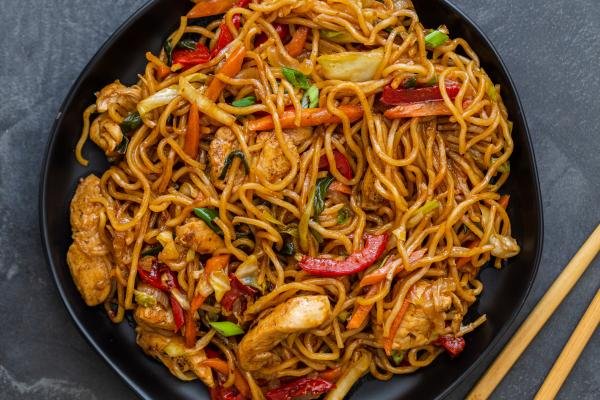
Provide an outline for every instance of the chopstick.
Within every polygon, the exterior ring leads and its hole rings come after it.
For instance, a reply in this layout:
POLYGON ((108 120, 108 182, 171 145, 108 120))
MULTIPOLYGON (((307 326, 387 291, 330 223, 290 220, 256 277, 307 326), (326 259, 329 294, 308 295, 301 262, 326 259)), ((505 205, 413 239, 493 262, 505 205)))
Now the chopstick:
POLYGON ((487 399, 522 353, 570 291, 600 250, 600 224, 594 231, 564 269, 514 335, 494 362, 472 390, 467 397, 468 400, 480 400, 487 399))
POLYGON ((595 296, 555 363, 535 397, 534 400, 554 399, 572 368, 600 322, 600 291, 597 291, 595 296))

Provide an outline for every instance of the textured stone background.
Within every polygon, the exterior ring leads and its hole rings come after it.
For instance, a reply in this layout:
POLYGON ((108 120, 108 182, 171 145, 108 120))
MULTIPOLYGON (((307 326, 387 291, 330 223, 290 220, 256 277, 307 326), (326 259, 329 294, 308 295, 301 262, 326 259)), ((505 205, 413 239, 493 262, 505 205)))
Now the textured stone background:
MULTIPOLYGON (((94 53, 109 36, 144 0, 115 0, 103 2, 91 0, 2 0, 0 11, 0 181, 0 316, 0 399, 131 399, 136 397, 91 349, 72 324, 51 281, 40 247, 37 206, 39 171, 49 130, 59 106, 76 77, 94 53)), ((509 68, 523 102, 533 138, 542 185, 545 221, 544 256, 533 291, 519 317, 522 321, 600 219, 598 200, 600 196, 600 138, 597 133, 600 126, 600 83, 598 63, 600 59, 600 10, 597 0, 533 0, 516 2, 511 0, 453 0, 456 4, 480 25, 495 45, 509 68)), ((597 289, 600 281, 600 262, 596 261, 494 394, 494 399, 524 399, 532 397, 597 289)), ((558 397, 564 399, 600 399, 600 337, 596 332, 558 397)), ((471 383, 467 382, 451 398, 463 398, 471 383)))

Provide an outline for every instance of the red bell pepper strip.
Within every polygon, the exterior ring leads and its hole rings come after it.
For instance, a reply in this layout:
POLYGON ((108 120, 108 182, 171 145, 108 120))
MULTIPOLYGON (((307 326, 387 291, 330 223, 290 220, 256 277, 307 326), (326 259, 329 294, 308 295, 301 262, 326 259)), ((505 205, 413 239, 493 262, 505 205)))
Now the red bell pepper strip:
MULTIPOLYGON (((443 99, 439 86, 435 86, 418 88, 399 88, 395 89, 388 85, 384 88, 381 100, 385 105, 395 105, 428 101, 441 100, 443 99)), ((452 99, 456 98, 460 90, 460 85, 454 82, 448 82, 446 85, 446 91, 451 100, 452 99)))
MULTIPOLYGON (((233 36, 225 22, 222 22, 220 26, 220 32, 215 46, 210 54, 210 58, 213 58, 217 56, 223 48, 233 41, 233 36)), ((232 18, 232 22, 236 29, 239 29, 241 25, 241 18, 239 14, 235 14, 232 18)), ((236 5, 243 8, 247 7, 251 0, 239 0, 236 5)))
POLYGON ((225 293, 220 303, 226 311, 231 311, 236 300, 241 297, 246 296, 253 296, 256 294, 256 290, 244 284, 239 281, 235 274, 231 273, 229 275, 231 289, 225 293))
POLYGON ((207 63, 211 58, 209 51, 204 45, 198 42, 195 50, 178 49, 173 52, 173 64, 178 64, 182 65, 185 70, 196 65, 201 64, 207 63))
POLYGON ((162 263, 154 262, 150 271, 147 271, 142 268, 138 268, 138 275, 143 282, 155 288, 163 291, 169 293, 169 297, 175 324, 176 328, 175 333, 185 324, 184 310, 174 296, 170 293, 172 289, 179 288, 178 282, 173 273, 168 266, 162 263))
MULTIPOLYGON (((349 180, 353 178, 353 172, 349 162, 345 155, 337 150, 333 151, 335 162, 336 168, 343 176, 349 180)), ((328 170, 330 167, 328 159, 326 155, 322 155, 319 161, 319 170, 328 170)))
POLYGON ((387 233, 377 236, 365 234, 365 245, 363 249, 352 254, 343 261, 325 258, 316 258, 307 256, 303 256, 299 263, 300 267, 309 274, 328 277, 335 277, 348 275, 360 272, 372 265, 384 253, 390 235, 387 233))
POLYGON ((184 313, 183 309, 179 303, 175 298, 175 297, 171 295, 170 298, 170 302, 176 328, 175 331, 176 332, 183 326, 185 322, 184 313))
POLYGON ((316 398, 332 389, 335 385, 328 381, 320 377, 312 378, 305 377, 293 381, 271 390, 266 393, 265 396, 267 400, 291 400, 300 397, 305 399, 308 398, 316 398))
POLYGON ((466 343, 463 337, 456 337, 448 335, 440 337, 433 342, 434 345, 441 346, 448 352, 451 357, 456 357, 464 350, 466 343))
MULTIPOLYGON (((289 30, 288 26, 283 24, 276 23, 273 24, 274 28, 283 43, 288 40, 289 34, 289 30)), ((257 47, 267 41, 268 37, 266 33, 262 32, 256 36, 254 43, 255 46, 257 47)))
POLYGON ((219 385, 214 387, 210 389, 210 394, 211 400, 244 400, 244 396, 233 386, 228 388, 225 388, 219 385))

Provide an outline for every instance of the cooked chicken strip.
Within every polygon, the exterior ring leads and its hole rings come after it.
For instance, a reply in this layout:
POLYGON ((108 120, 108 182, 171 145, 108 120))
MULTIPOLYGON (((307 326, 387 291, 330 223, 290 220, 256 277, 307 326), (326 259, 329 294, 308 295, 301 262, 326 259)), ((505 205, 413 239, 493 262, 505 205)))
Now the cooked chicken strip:
POLYGON ((255 371, 270 363, 272 356, 270 350, 275 347, 290 334, 303 332, 317 328, 330 318, 331 312, 330 304, 327 296, 320 295, 300 296, 292 298, 277 306, 242 338, 238 348, 238 355, 241 367, 248 371, 255 371))

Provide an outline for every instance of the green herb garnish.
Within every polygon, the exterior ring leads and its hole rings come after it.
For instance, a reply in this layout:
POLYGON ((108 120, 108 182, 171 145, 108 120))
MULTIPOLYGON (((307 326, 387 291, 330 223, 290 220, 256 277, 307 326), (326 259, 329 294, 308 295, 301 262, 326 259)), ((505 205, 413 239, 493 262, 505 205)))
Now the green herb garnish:
POLYGON ((300 88, 305 90, 309 89, 310 85, 308 79, 308 77, 301 72, 292 68, 286 67, 281 68, 282 73, 287 81, 291 83, 295 87, 300 88))
POLYGON ((255 96, 248 96, 243 98, 236 100, 231 103, 233 107, 247 107, 252 105, 256 103, 256 99, 255 96))
POLYGON ((315 108, 318 106, 319 102, 319 90, 316 85, 312 85, 304 94, 301 101, 302 108, 315 108))
POLYGON ((350 209, 346 207, 344 207, 338 211, 337 220, 338 224, 341 225, 345 224, 350 218, 350 209))
POLYGON ((229 169, 233 161, 233 159, 237 157, 240 158, 243 164, 246 175, 249 171, 249 167, 244 154, 241 150, 236 150, 229 153, 226 158, 224 164, 222 171, 218 178, 219 180, 223 180, 226 176, 229 169))
POLYGON ((232 322, 228 321, 220 321, 218 322, 209 322, 209 325, 213 328, 220 334, 226 337, 234 336, 237 335, 244 334, 244 330, 238 325, 232 322))
POLYGON ((445 33, 439 30, 433 30, 425 36, 425 43, 427 48, 433 49, 444 44, 449 40, 449 36, 445 33))
POLYGON ((140 127, 143 122, 141 118, 139 113, 137 111, 129 114, 124 118, 120 125, 121 131, 125 134, 134 131, 140 127))
POLYGON ((220 235, 223 233, 219 226, 214 223, 214 219, 218 217, 218 211, 214 209, 208 208, 194 208, 194 214, 199 218, 205 222, 214 232, 220 235))
POLYGON ((329 177, 319 179, 316 184, 315 193, 313 201, 313 216, 317 217, 321 214, 325 207, 325 198, 329 187, 334 180, 333 176, 327 176, 329 177))

